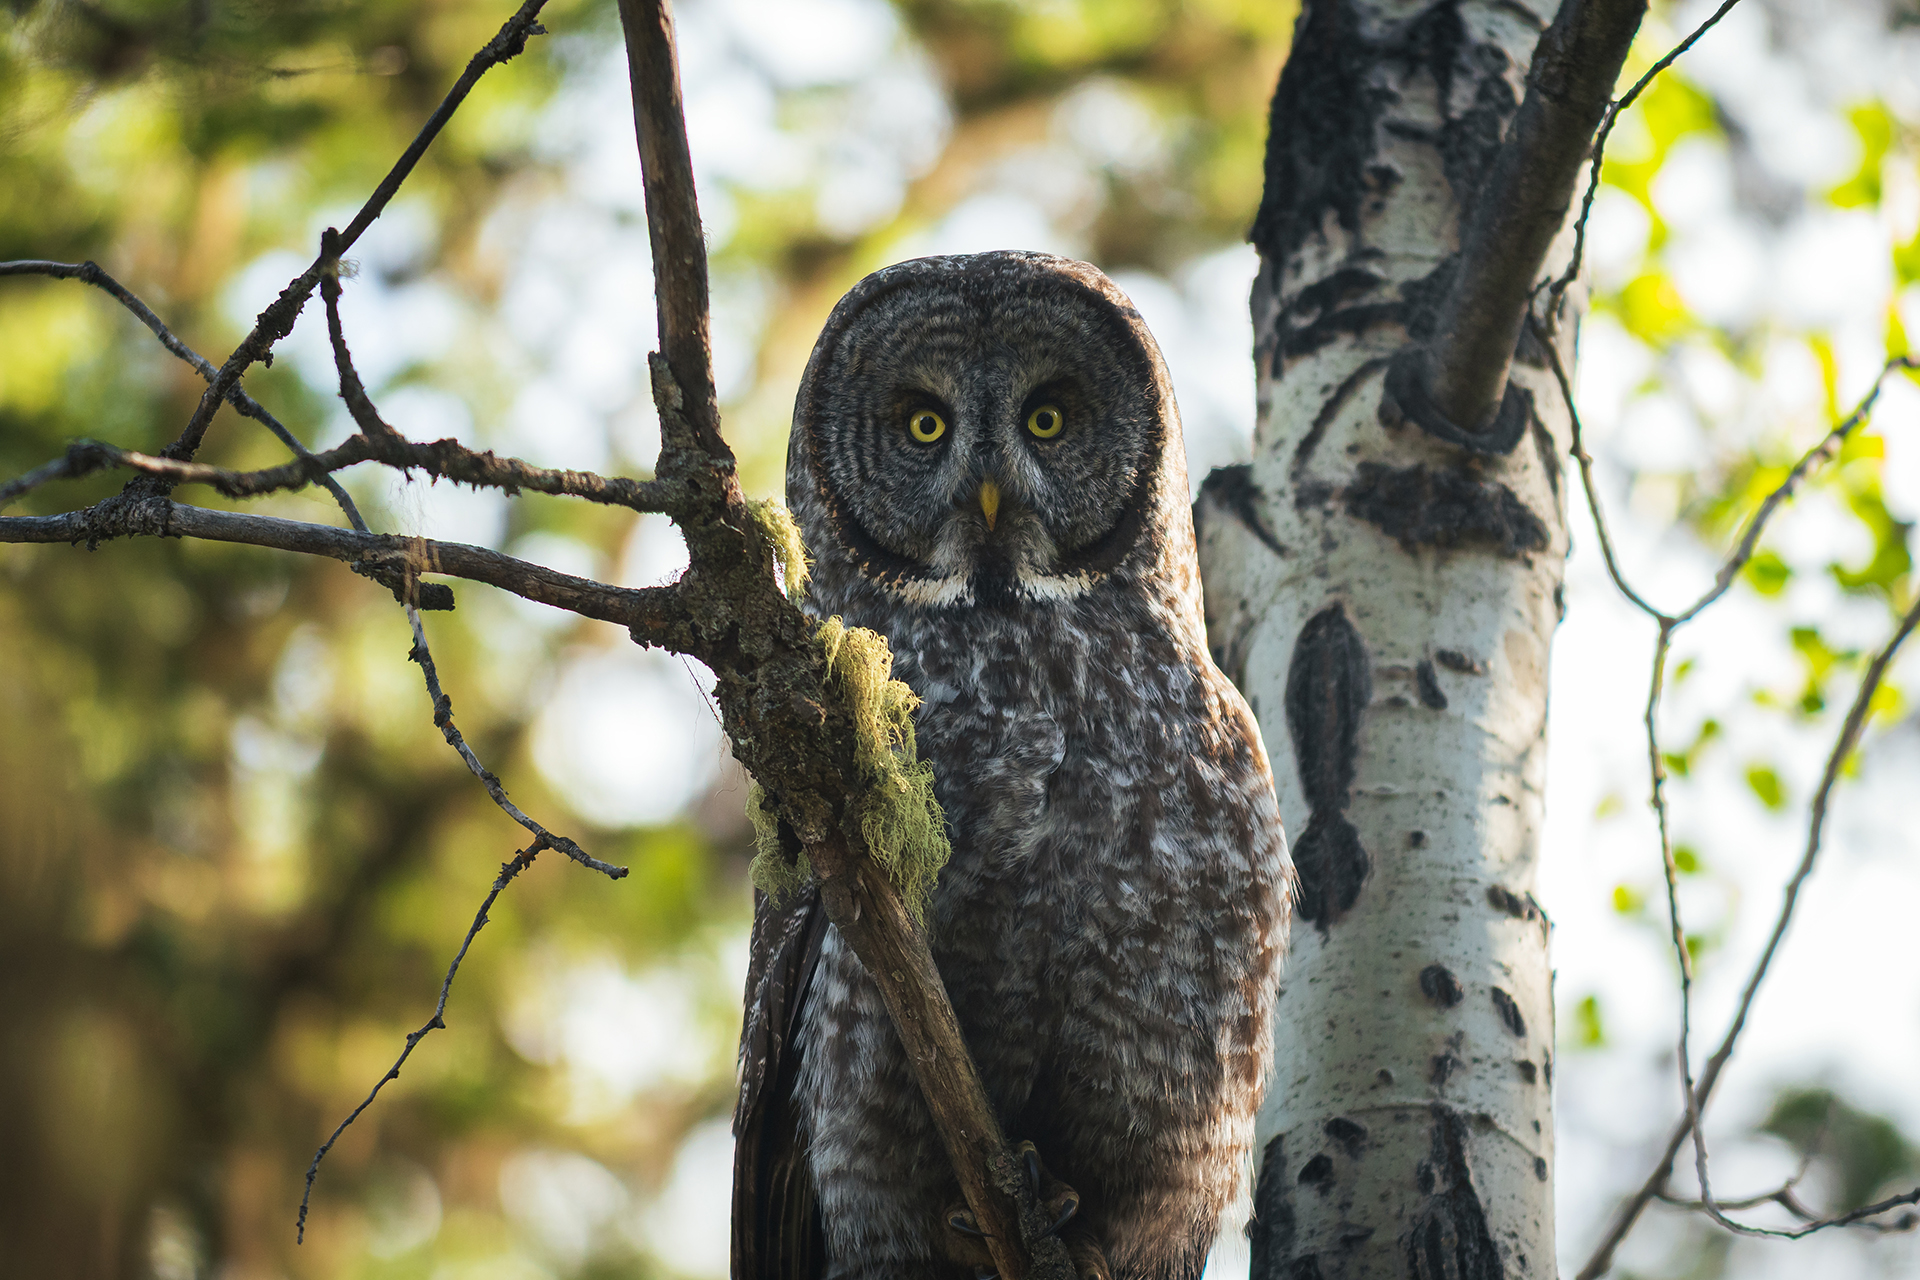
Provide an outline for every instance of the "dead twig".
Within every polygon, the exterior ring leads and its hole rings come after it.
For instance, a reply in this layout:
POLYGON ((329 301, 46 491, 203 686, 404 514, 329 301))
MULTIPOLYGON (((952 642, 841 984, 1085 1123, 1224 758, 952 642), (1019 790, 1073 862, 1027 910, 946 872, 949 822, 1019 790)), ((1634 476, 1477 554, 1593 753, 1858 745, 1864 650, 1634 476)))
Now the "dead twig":
POLYGON ((1643 74, 1625 94, 1609 105, 1593 141, 1588 181, 1575 227, 1575 241, 1569 262, 1563 273, 1548 286, 1547 324, 1550 331, 1556 331, 1561 299, 1578 274, 1583 261, 1587 226, 1594 201, 1599 189, 1606 145, 1621 114, 1666 70, 1727 14, 1740 0, 1725 0, 1714 12, 1643 74))
MULTIPOLYGON (((55 279, 76 279, 99 288, 117 300, 147 327, 168 351, 192 367, 210 385, 218 376, 219 370, 171 331, 142 300, 92 261, 75 264, 35 260, 0 262, 0 276, 37 275, 55 279)), ((291 431, 236 383, 227 388, 227 402, 242 414, 263 424, 300 459, 312 459, 314 455, 291 431)), ((328 490, 354 527, 363 532, 369 530, 352 499, 332 477, 321 471, 312 478, 328 490)), ((8 486, 0 487, 0 509, 13 499, 8 486)))
POLYGON ((290 333, 307 299, 339 254, 345 253, 377 218, 482 76, 488 71, 521 54, 531 36, 545 33, 535 19, 547 0, 525 0, 517 11, 470 61, 457 81, 339 238, 334 255, 322 254, 259 315, 253 328, 216 373, 182 433, 160 456, 176 460, 189 461, 197 450, 218 407, 251 365, 265 358, 276 343, 290 333))
POLYGON ((542 837, 537 837, 533 843, 503 864, 447 970, 433 1016, 418 1029, 407 1034, 404 1046, 396 1061, 374 1085, 369 1093, 335 1129, 317 1151, 306 1173, 305 1186, 296 1224, 296 1243, 303 1243, 312 1190, 321 1163, 341 1136, 374 1101, 387 1083, 398 1078, 402 1067, 420 1042, 433 1030, 446 1028, 444 1015, 453 981, 476 936, 488 921, 488 913, 503 890, 548 846, 542 837))
MULTIPOLYGON (((1857 744, 1873 696, 1895 654, 1920 621, 1920 601, 1907 613, 1891 638, 1871 662, 1838 737, 1812 805, 1807 850, 1786 888, 1776 924, 1748 979, 1730 1027, 1696 1079, 1690 1062, 1692 967, 1678 897, 1678 871, 1668 823, 1665 764, 1656 722, 1673 633, 1721 599, 1750 560, 1770 519, 1814 470, 1834 457, 1849 437, 1868 421, 1888 378, 1897 371, 1920 368, 1914 356, 1891 357, 1854 409, 1798 460, 1753 512, 1707 590, 1684 609, 1670 614, 1653 605, 1626 580, 1607 526, 1568 373, 1544 323, 1532 320, 1567 406, 1572 429, 1571 455, 1576 459, 1609 576, 1625 598, 1658 625, 1644 719, 1651 783, 1650 803, 1656 815, 1672 942, 1680 974, 1681 1012, 1677 1054, 1685 1109, 1651 1175, 1623 1204, 1575 1280, 1596 1280, 1610 1268, 1614 1252, 1649 1203, 1664 1197, 1681 1144, 1692 1138, 1701 1193, 1698 1208, 1727 1230, 1740 1234, 1795 1238, 1834 1226, 1853 1225, 1873 1215, 1866 1211, 1815 1220, 1790 1231, 1749 1226, 1728 1217, 1711 1193, 1702 1117, 1792 919, 1801 888, 1816 866, 1830 796, 1845 760, 1857 744)), ((1896 1197, 1881 1212, 1912 1200, 1896 1197)))

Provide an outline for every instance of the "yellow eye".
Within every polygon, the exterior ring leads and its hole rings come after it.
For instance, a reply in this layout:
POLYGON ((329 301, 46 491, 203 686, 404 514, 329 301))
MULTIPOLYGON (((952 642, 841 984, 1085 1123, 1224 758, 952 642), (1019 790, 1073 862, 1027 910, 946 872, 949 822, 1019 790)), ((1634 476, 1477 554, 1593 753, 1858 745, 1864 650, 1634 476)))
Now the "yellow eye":
POLYGON ((1032 411, 1027 421, 1027 429, 1035 438, 1050 439, 1058 435, 1064 427, 1064 416, 1061 410, 1053 405, 1044 405, 1032 411))
POLYGON ((940 439, 946 431, 946 424, 939 414, 931 410, 921 409, 910 414, 908 421, 909 432, 916 441, 923 443, 932 443, 940 439))

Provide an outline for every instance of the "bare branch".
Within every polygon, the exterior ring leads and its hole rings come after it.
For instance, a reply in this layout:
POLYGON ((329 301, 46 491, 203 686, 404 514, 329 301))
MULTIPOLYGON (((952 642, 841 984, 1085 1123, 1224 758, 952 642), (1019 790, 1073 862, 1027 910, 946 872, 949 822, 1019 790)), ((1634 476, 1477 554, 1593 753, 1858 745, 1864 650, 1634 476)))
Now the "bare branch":
POLYGON ((824 664, 812 644, 813 626, 775 587, 770 546, 750 515, 735 479, 733 454, 719 434, 709 351, 706 261, 687 146, 669 0, 620 0, 646 194, 662 353, 650 361, 662 427, 661 479, 686 483, 690 501, 676 516, 687 538, 691 563, 689 599, 695 632, 709 637, 724 723, 739 756, 807 847, 828 916, 880 989, 970 1208, 985 1232, 997 1271, 1008 1280, 1073 1274, 1064 1246, 1041 1219, 983 1091, 922 930, 914 923, 889 880, 866 857, 858 822, 847 821, 861 783, 851 755, 852 727, 824 686, 824 664))
POLYGON ((1546 310, 1549 329, 1557 327, 1561 299, 1578 274, 1583 261, 1587 225, 1593 204, 1599 190, 1606 145, 1621 114, 1669 67, 1737 4, 1740 0, 1725 0, 1715 12, 1644 73, 1623 96, 1609 106, 1594 141, 1587 185, 1575 228, 1575 242, 1569 262, 1563 273, 1549 288, 1549 301, 1546 310))
MULTIPOLYGON (((169 352, 190 365, 206 382, 213 383, 219 370, 171 331, 145 303, 91 260, 77 264, 30 260, 0 263, 0 275, 37 275, 58 279, 76 279, 95 286, 117 299, 147 327, 169 352)), ((226 400, 240 413, 262 423, 303 460, 313 456, 306 446, 283 424, 236 383, 228 388, 226 400)), ((368 529, 351 497, 330 475, 318 474, 315 480, 327 488, 355 528, 364 532, 368 529)), ((0 488, 0 509, 10 500, 0 488)))
MULTIPOLYGON (((1752 1227, 1727 1218, 1711 1195, 1702 1116, 1792 918, 1800 888, 1815 867, 1829 798, 1844 761, 1857 742, 1871 700, 1891 659, 1920 620, 1920 603, 1907 613, 1894 635, 1870 665, 1832 753, 1812 807, 1808 843, 1802 862, 1787 887, 1779 919, 1745 987, 1732 1026, 1695 1081, 1690 1054, 1692 972, 1678 897, 1678 871, 1669 829, 1665 766, 1656 723, 1673 633, 1723 597, 1751 559, 1773 514, 1794 495, 1807 476, 1837 455, 1847 439, 1868 421, 1889 376, 1896 371, 1920 368, 1920 360, 1905 355, 1889 358, 1857 406, 1798 460, 1781 482, 1757 506, 1706 592, 1678 614, 1663 613, 1630 585, 1623 573, 1606 522, 1568 373, 1547 328, 1538 318, 1529 318, 1549 359, 1570 416, 1573 448, 1609 576, 1625 598, 1658 625, 1644 720, 1651 782, 1650 803, 1656 815, 1672 942, 1680 974, 1681 1013, 1677 1052, 1685 1110, 1652 1174, 1624 1203, 1576 1280, 1594 1280, 1610 1269, 1613 1253, 1650 1202, 1664 1197, 1681 1144, 1693 1138, 1703 1211, 1725 1228, 1740 1234, 1783 1235, 1793 1238, 1844 1222, 1826 1218, 1791 1233, 1752 1227)), ((1662 62, 1669 63, 1705 29, 1705 25, 1662 62)), ((1887 1207, 1909 1202, 1896 1198, 1887 1207)))
POLYGON ((434 723, 450 746, 454 747, 468 768, 483 784, 494 803, 547 847, 558 849, 574 861, 617 880, 628 875, 627 869, 592 858, 571 839, 551 833, 511 802, 498 778, 481 763, 458 729, 453 718, 451 700, 442 690, 417 608, 408 605, 407 612, 415 643, 408 656, 421 667, 434 710, 434 723))
POLYGON ((1432 406, 1462 433, 1479 434, 1494 421, 1536 280, 1549 247, 1562 228, 1582 161, 1609 104, 1611 91, 1646 9, 1646 0, 1564 0, 1554 20, 1533 51, 1526 94, 1467 222, 1456 269, 1438 309, 1435 334, 1422 356, 1425 368, 1417 382, 1429 392, 1432 406))
MULTIPOLYGON (((472 59, 449 92, 340 237, 337 252, 345 253, 377 218, 480 78, 490 69, 512 59, 524 50, 528 37, 545 32, 535 19, 547 0, 525 0, 519 9, 472 59)), ((288 335, 321 276, 334 267, 335 260, 322 254, 258 316, 254 327, 217 372, 180 437, 162 452, 163 458, 190 460, 198 448, 218 406, 252 364, 265 358, 276 342, 288 335)))
POLYGON ((432 476, 513 494, 525 490, 625 507, 640 512, 671 512, 677 508, 677 487, 663 482, 601 477, 597 473, 543 469, 487 451, 473 452, 452 438, 417 444, 395 434, 376 438, 356 434, 336 448, 279 466, 246 472, 154 456, 95 441, 74 441, 65 456, 0 486, 0 507, 39 485, 53 480, 77 478, 108 467, 123 467, 167 480, 168 484, 204 483, 226 496, 241 498, 301 489, 314 478, 371 460, 405 471, 420 469, 432 476))
POLYGON ((1821 441, 1803 455, 1780 484, 1764 499, 1748 522, 1732 553, 1717 572, 1713 587, 1674 619, 1676 625, 1690 620, 1721 597, 1730 587, 1755 552, 1761 534, 1774 512, 1796 492, 1799 485, 1809 473, 1833 458, 1849 436, 1868 421, 1889 377, 1896 371, 1920 369, 1920 359, 1908 354, 1888 358, 1869 390, 1847 417, 1833 427, 1821 441))
MULTIPOLYGON (((1663 1156, 1643 1186, 1625 1202, 1576 1280, 1595 1280, 1610 1268, 1612 1255, 1647 1204, 1664 1192, 1680 1147, 1691 1136, 1696 1146, 1696 1170, 1702 1186, 1702 1199, 1717 1222, 1741 1234, 1786 1235, 1793 1238, 1827 1226, 1845 1225, 1902 1204, 1920 1203, 1912 1197, 1902 1197, 1788 1234, 1745 1226, 1712 1209, 1705 1143, 1699 1120, 1746 1026, 1751 1009, 1793 919, 1801 889, 1814 871, 1821 847, 1832 791, 1865 726, 1873 698, 1897 652, 1920 623, 1920 601, 1903 616, 1897 630, 1870 663, 1837 738, 1811 806, 1807 842, 1801 861, 1784 889, 1782 904, 1769 939, 1750 973, 1727 1032, 1688 1093, 1687 1112, 1669 1136, 1663 1156)), ((1667 865, 1671 876, 1671 850, 1667 850, 1667 865)), ((1678 932, 1677 906, 1672 915, 1678 932)), ((1690 1070, 1683 1055, 1682 1071, 1690 1070)))
POLYGON ((707 259, 685 129, 671 5, 667 0, 620 0, 619 7, 625 38, 656 285, 657 318, 662 352, 686 403, 681 407, 695 444, 721 471, 731 471, 734 457, 719 432, 718 407, 711 369, 707 259))
POLYGON ((51 516, 0 518, 0 543, 92 543, 124 536, 172 536, 261 546, 394 569, 405 573, 446 575, 486 583, 531 600, 629 628, 643 642, 701 657, 691 640, 683 597, 687 581, 659 587, 622 588, 580 578, 480 547, 407 536, 372 534, 274 517, 218 511, 152 498, 129 504, 105 503, 80 511, 51 516))
POLYGON ((375 1084, 370 1092, 337 1127, 317 1151, 306 1173, 305 1186, 296 1224, 296 1243, 302 1243, 314 1183, 321 1163, 341 1136, 373 1102, 386 1083, 395 1079, 415 1048, 432 1030, 445 1028, 444 1014, 454 978, 476 936, 488 921, 488 912, 506 886, 533 862, 541 850, 549 846, 538 836, 533 843, 502 865, 446 973, 433 1016, 418 1029, 407 1035, 404 1047, 394 1064, 375 1084))

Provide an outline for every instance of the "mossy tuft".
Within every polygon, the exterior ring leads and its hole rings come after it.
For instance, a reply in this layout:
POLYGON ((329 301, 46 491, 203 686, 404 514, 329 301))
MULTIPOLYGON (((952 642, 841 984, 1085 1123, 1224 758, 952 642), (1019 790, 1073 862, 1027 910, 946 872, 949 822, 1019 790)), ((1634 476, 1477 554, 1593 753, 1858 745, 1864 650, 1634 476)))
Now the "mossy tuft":
POLYGON ((791 512, 776 500, 749 499, 745 501, 749 512, 774 550, 779 563, 788 599, 797 601, 803 592, 809 576, 809 565, 800 531, 791 512))
MULTIPOLYGON (((905 683, 891 678, 892 654, 883 636, 863 628, 849 628, 836 616, 821 622, 815 636, 828 666, 828 692, 841 698, 854 725, 859 791, 853 799, 856 818, 868 853, 890 877, 915 920, 923 922, 927 901, 951 850, 944 815, 934 794, 932 764, 917 758, 912 713, 920 701, 905 683)), ((780 850, 777 815, 764 806, 765 795, 756 784, 749 793, 749 814, 755 829, 758 854, 752 866, 753 883, 774 898, 783 898, 812 879, 812 872, 803 854, 791 861, 780 850)))

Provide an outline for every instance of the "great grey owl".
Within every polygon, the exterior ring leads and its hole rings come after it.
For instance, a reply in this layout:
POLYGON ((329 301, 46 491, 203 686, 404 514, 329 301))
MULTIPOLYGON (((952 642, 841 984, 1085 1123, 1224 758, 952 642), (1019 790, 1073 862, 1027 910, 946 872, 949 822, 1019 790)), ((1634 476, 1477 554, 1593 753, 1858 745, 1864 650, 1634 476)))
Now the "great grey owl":
MULTIPOLYGON (((1032 1140, 1047 1172, 1080 1193, 1080 1210, 1060 1228, 1085 1273, 1148 1280, 1197 1277, 1248 1164, 1256 1105, 1270 1061, 1270 1010, 1286 933, 1291 872, 1267 762, 1252 714, 1207 654, 1180 423, 1160 351, 1126 296, 1092 266, 1037 253, 1003 252, 910 261, 867 276, 832 311, 797 394, 786 490, 814 564, 805 607, 883 633, 895 654, 895 673, 921 696, 916 732, 951 828, 953 852, 928 908, 929 941, 986 1087, 1011 1141, 1032 1140)), ((734 1276, 968 1278, 963 1238, 949 1222, 959 1191, 880 997, 808 891, 789 901, 757 901, 735 1130, 734 1276)))

